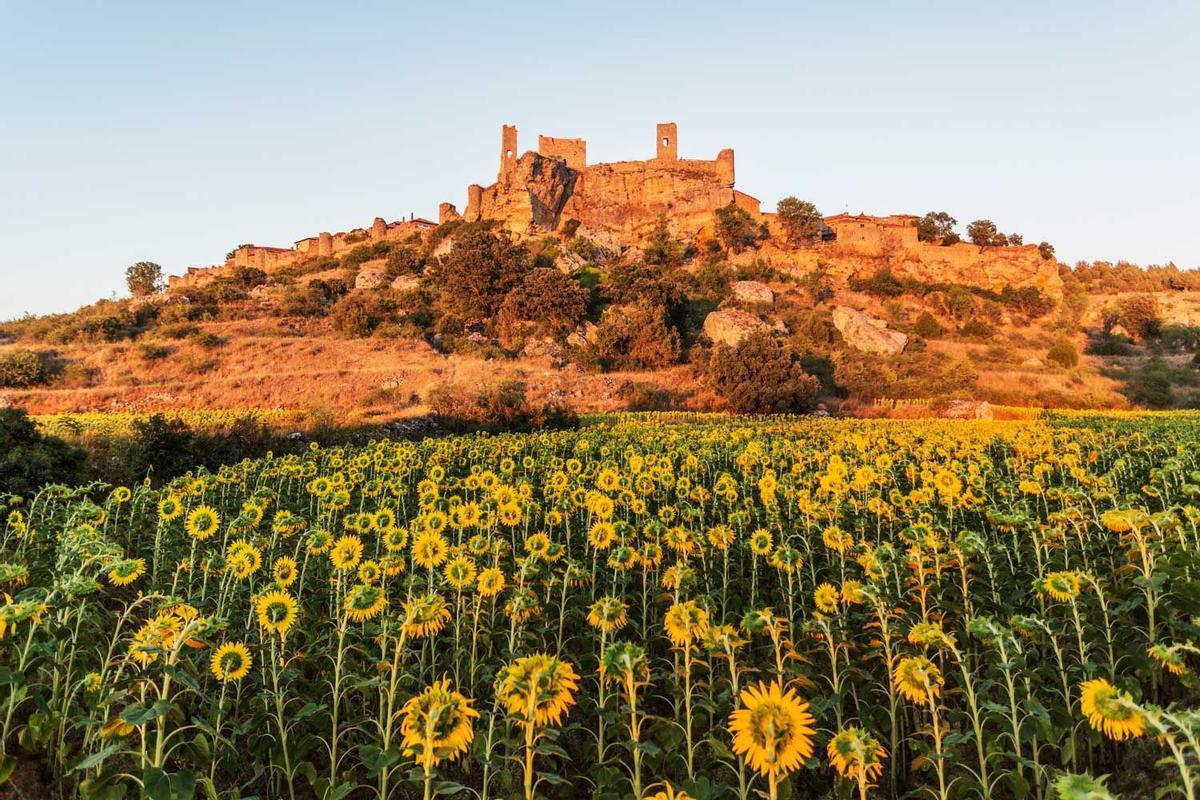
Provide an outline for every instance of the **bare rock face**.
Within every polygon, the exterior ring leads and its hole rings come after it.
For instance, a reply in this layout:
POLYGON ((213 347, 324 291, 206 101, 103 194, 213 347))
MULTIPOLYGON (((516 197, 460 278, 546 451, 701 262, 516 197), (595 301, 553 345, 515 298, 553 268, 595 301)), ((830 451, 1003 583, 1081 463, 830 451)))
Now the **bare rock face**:
POLYGON ((705 333, 714 344, 725 344, 730 347, 735 347, 745 338, 756 331, 764 329, 772 329, 772 326, 764 322, 754 315, 747 312, 735 309, 721 309, 707 314, 703 327, 705 333))
POLYGON ((385 270, 377 267, 365 267, 358 272, 355 282, 355 288, 373 290, 383 288, 391 284, 391 279, 385 270))
POLYGON ((902 352, 907 344, 908 338, 904 333, 887 329, 885 322, 849 307, 839 306, 833 310, 833 323, 851 347, 865 352, 881 354, 896 354, 902 352))
POLYGON ((597 330, 597 326, 593 323, 585 321, 573 332, 567 337, 566 341, 569 346, 576 348, 582 348, 596 341, 597 330))
POLYGON ((763 283, 755 281, 736 281, 731 286, 733 297, 739 301, 752 304, 765 305, 774 303, 774 292, 763 283))
POLYGON ((560 214, 575 185, 578 174, 559 159, 545 157, 531 150, 520 157, 506 180, 480 190, 478 203, 471 203, 464 218, 470 221, 485 219, 498 220, 509 230, 519 234, 528 234, 554 231, 557 227, 560 214))
POLYGON ((391 283, 391 288, 396 291, 405 292, 419 288, 420 281, 417 277, 408 275, 402 275, 395 278, 391 283))

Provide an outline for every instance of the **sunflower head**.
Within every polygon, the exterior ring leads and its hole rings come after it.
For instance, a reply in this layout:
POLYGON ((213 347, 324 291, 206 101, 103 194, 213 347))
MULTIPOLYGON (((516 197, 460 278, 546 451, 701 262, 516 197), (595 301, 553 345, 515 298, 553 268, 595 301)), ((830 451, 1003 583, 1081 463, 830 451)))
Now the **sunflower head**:
POLYGON ((296 621, 298 614, 298 605, 295 599, 285 591, 273 590, 259 596, 255 601, 255 613, 260 627, 267 632, 276 633, 285 638, 296 621))
POLYGON ((1047 595, 1058 602, 1069 602, 1075 600, 1082 591, 1082 579, 1079 573, 1072 571, 1050 572, 1043 578, 1036 582, 1035 587, 1040 593, 1047 595))
POLYGON ((213 675, 218 681, 227 682, 238 682, 248 674, 252 664, 251 655, 246 645, 240 642, 226 642, 218 647, 212 654, 210 667, 213 675))
POLYGON ((1142 736, 1145 732, 1145 718, 1143 712, 1133 701, 1129 694, 1120 690, 1104 679, 1095 679, 1084 682, 1080 687, 1080 707, 1092 728, 1117 741, 1142 736))
POLYGON ((428 770, 445 760, 452 760, 465 753, 474 737, 473 720, 479 716, 467 698, 451 688, 449 679, 442 679, 427 687, 407 702, 400 712, 402 743, 405 756, 414 757, 418 765, 428 770))
POLYGON ((591 605, 587 619, 591 626, 606 634, 615 632, 626 625, 628 605, 615 596, 607 595, 597 600, 591 605))
POLYGON ((579 676, 569 662, 547 654, 534 654, 517 660, 501 669, 496 680, 497 697, 508 713, 524 726, 538 728, 558 724, 570 706, 574 704, 579 676))
POLYGON ((705 634, 709 626, 708 612, 693 600, 673 604, 665 616, 664 623, 668 636, 676 647, 688 648, 705 634))
POLYGON ((798 769, 813 752, 813 741, 815 720, 808 710, 808 704, 800 699, 792 689, 784 692, 778 681, 770 684, 759 683, 744 690, 741 694, 742 707, 730 714, 729 729, 732 735, 734 752, 745 758, 748 764, 762 775, 778 779, 798 769))
POLYGON ((404 633, 411 638, 420 638, 434 635, 442 629, 451 616, 450 610, 442 596, 435 593, 411 599, 404 604, 402 625, 404 633))
POLYGON ((601 657, 600 672, 603 679, 607 681, 623 682, 631 681, 635 686, 649 681, 649 662, 644 648, 639 645, 628 642, 616 642, 605 649, 601 657))
POLYGON ((855 726, 849 726, 836 734, 830 741, 827 747, 827 755, 838 773, 845 778, 869 784, 880 777, 886 752, 877 739, 862 729, 855 726))
POLYGON ((356 622, 364 622, 380 614, 387 606, 387 597, 385 592, 380 586, 364 583, 353 585, 347 592, 344 601, 345 612, 349 620, 356 622))
POLYGON ((938 667, 926 657, 922 655, 902 658, 894 669, 893 678, 897 690, 910 701, 916 703, 924 703, 936 698, 944 681, 938 667))

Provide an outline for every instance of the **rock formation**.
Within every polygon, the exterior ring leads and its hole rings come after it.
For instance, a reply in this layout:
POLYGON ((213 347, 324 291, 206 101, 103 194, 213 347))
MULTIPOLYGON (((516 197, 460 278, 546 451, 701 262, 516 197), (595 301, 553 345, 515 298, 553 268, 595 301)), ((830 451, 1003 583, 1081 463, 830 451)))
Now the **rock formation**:
POLYGON ((834 325, 844 338, 849 346, 864 352, 880 354, 896 354, 902 352, 907 344, 907 335, 901 332, 887 329, 884 321, 870 316, 860 311, 844 306, 836 306, 832 315, 834 325))
POLYGON ((766 285, 757 281, 736 281, 730 286, 733 297, 737 300, 746 303, 757 305, 768 305, 774 303, 774 292, 766 285))
POLYGON ((713 311, 707 315, 703 325, 704 332, 715 345, 722 344, 735 348, 744 338, 759 330, 773 328, 754 315, 744 311, 726 308, 713 311))

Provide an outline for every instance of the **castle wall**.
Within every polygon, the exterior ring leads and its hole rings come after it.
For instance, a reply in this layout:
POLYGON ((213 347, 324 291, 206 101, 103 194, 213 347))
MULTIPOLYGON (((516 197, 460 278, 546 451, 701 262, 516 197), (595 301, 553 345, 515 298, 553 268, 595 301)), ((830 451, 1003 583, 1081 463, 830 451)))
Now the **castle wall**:
POLYGON ((539 135, 538 140, 538 153, 543 156, 550 157, 562 157, 570 168, 577 170, 582 170, 586 168, 586 140, 579 138, 570 138, 550 137, 539 135))

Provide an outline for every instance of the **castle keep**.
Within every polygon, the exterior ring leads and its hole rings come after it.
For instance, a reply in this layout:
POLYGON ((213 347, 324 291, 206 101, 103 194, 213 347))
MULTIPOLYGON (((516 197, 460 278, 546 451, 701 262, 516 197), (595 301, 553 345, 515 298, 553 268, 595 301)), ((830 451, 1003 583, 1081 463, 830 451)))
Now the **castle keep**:
POLYGON ((504 124, 501 133, 500 165, 496 182, 488 186, 469 185, 467 207, 461 215, 453 204, 443 203, 438 217, 441 222, 462 218, 468 221, 494 219, 516 234, 553 233, 572 221, 584 235, 614 244, 636 244, 665 216, 679 233, 697 235, 711 225, 715 209, 735 203, 758 215, 759 201, 735 189, 734 150, 722 149, 713 160, 679 158, 677 124, 661 123, 656 128, 654 157, 646 160, 588 164, 585 139, 538 136, 538 149, 519 155, 517 127, 504 124))

